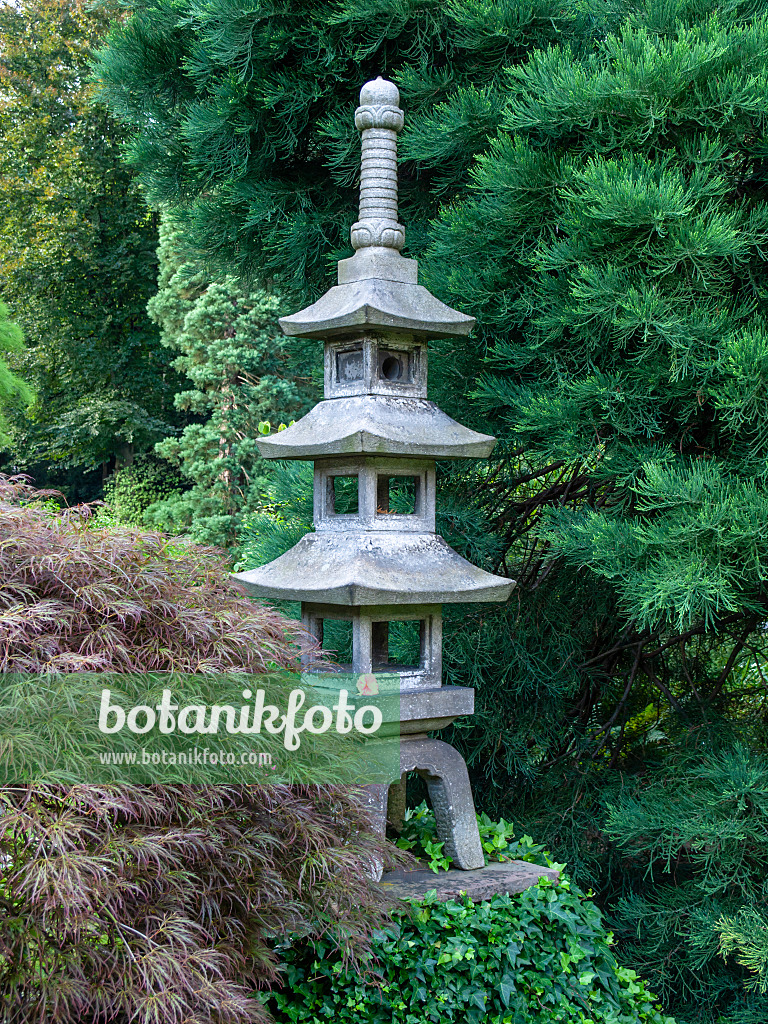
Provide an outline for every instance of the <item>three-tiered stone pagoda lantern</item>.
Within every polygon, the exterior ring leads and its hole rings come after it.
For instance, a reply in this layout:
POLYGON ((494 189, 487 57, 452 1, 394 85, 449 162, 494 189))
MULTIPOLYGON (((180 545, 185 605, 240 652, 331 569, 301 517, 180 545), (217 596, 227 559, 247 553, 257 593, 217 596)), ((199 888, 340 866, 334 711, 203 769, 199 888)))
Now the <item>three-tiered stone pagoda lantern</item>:
MULTIPOLYGON (((237 576, 251 594, 262 598, 301 601, 303 624, 322 644, 328 620, 352 624, 352 664, 345 669, 356 674, 385 673, 400 680, 401 773, 416 770, 426 780, 440 835, 459 868, 481 868, 483 859, 466 765, 453 746, 426 736, 474 710, 474 690, 441 685, 441 607, 444 603, 505 601, 515 583, 481 570, 457 554, 435 531, 435 459, 487 458, 496 440, 456 423, 427 398, 428 340, 469 335, 475 320, 445 305, 417 282, 418 263, 399 254, 406 238, 397 207, 397 136, 404 124, 397 87, 380 78, 363 86, 354 124, 363 132, 359 219, 350 229, 355 255, 338 263, 338 283, 310 307, 279 320, 285 335, 323 339, 325 351, 324 400, 291 427, 257 442, 264 458, 314 461, 314 531, 273 562, 237 576), (400 665, 390 652, 393 623, 417 623, 419 663, 400 665)), ((370 785, 369 794, 377 827, 385 827, 388 786, 370 785)))

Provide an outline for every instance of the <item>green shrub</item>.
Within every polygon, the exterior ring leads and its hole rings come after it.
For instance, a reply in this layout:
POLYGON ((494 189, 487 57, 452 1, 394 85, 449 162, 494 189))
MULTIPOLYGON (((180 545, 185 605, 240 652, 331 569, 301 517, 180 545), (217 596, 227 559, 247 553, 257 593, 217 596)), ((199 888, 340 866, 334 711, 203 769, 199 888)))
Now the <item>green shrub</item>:
POLYGON ((441 904, 432 892, 386 929, 377 933, 368 978, 348 971, 328 938, 281 946, 286 985, 283 991, 269 995, 267 1005, 279 1023, 319 1024, 333 1019, 334 1024, 533 1024, 675 1024, 660 1009, 636 973, 618 965, 611 949, 612 935, 606 929, 599 909, 565 878, 556 884, 546 879, 515 896, 499 895, 476 905, 467 897, 441 904))
POLYGON ((114 513, 117 523, 124 525, 137 526, 148 525, 145 521, 145 513, 148 507, 158 501, 180 495, 185 485, 180 473, 166 463, 150 455, 138 455, 132 464, 116 471, 105 483, 104 494, 107 504, 114 513))

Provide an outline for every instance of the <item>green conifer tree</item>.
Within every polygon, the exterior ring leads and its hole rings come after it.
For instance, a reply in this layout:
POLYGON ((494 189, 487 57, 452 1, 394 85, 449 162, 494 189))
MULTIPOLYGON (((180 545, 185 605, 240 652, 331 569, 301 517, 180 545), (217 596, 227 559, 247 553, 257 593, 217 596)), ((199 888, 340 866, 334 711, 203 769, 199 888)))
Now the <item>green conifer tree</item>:
POLYGON ((144 521, 174 532, 189 532, 196 540, 233 548, 240 514, 258 504, 265 484, 265 463, 260 459, 256 443, 259 434, 304 413, 311 403, 311 366, 302 364, 303 346, 290 346, 277 326, 278 298, 261 288, 247 289, 231 276, 212 282, 200 263, 180 256, 182 228, 169 217, 161 225, 159 254, 160 268, 158 293, 149 301, 150 316, 160 326, 162 344, 177 354, 172 365, 192 386, 174 396, 176 407, 195 418, 179 435, 159 442, 156 450, 193 483, 190 489, 150 505, 144 521))
POLYGON ((638 886, 619 900, 617 909, 636 965, 663 1000, 676 1002, 681 1020, 716 1020, 720 1024, 758 1024, 768 1018, 768 881, 768 756, 738 742, 720 745, 719 750, 691 752, 685 759, 676 758, 651 778, 641 791, 619 795, 608 817, 608 832, 627 852, 647 865, 654 884, 638 886))

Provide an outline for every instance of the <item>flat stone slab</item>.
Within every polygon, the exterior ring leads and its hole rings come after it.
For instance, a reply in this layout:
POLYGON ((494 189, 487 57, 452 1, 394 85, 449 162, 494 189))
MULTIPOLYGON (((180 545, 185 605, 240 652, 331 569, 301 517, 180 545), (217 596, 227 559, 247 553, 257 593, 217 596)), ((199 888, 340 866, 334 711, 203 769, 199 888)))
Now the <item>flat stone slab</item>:
POLYGON ((541 877, 557 881, 559 877, 559 871, 522 861, 515 860, 505 862, 493 862, 474 870, 461 870, 453 868, 435 873, 426 868, 418 868, 410 870, 400 869, 384 873, 380 883, 389 894, 404 899, 421 899, 431 890, 436 890, 438 900, 443 901, 454 899, 464 892, 475 902, 487 900, 497 893, 516 894, 535 884, 541 877))

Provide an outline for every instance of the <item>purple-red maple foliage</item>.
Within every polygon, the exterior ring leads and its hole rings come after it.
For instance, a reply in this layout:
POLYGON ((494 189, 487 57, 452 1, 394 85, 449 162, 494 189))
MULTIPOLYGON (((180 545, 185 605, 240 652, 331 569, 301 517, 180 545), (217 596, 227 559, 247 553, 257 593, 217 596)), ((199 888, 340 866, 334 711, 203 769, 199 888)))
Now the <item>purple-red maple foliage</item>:
MULTIPOLYGON (((349 949, 365 950, 371 931, 384 919, 385 905, 379 889, 369 879, 370 863, 383 852, 373 836, 359 792, 337 786, 64 786, 45 782, 0 786, 0 1019, 5 1024, 262 1024, 268 1017, 255 991, 279 982, 270 944, 285 931, 317 935, 331 929, 349 949)), ((306 640, 295 624, 241 596, 230 582, 217 552, 173 542, 157 534, 93 526, 90 509, 59 510, 23 478, 0 477, 0 669, 11 672, 262 670, 271 664, 291 668, 306 640)))
POLYGON ((243 597, 229 578, 221 552, 127 527, 103 528, 93 525, 93 507, 58 510, 54 492, 36 492, 25 477, 0 476, 0 672, 149 671, 212 672, 234 669, 261 672, 269 666, 296 667, 299 647, 308 640, 296 623, 243 597))

